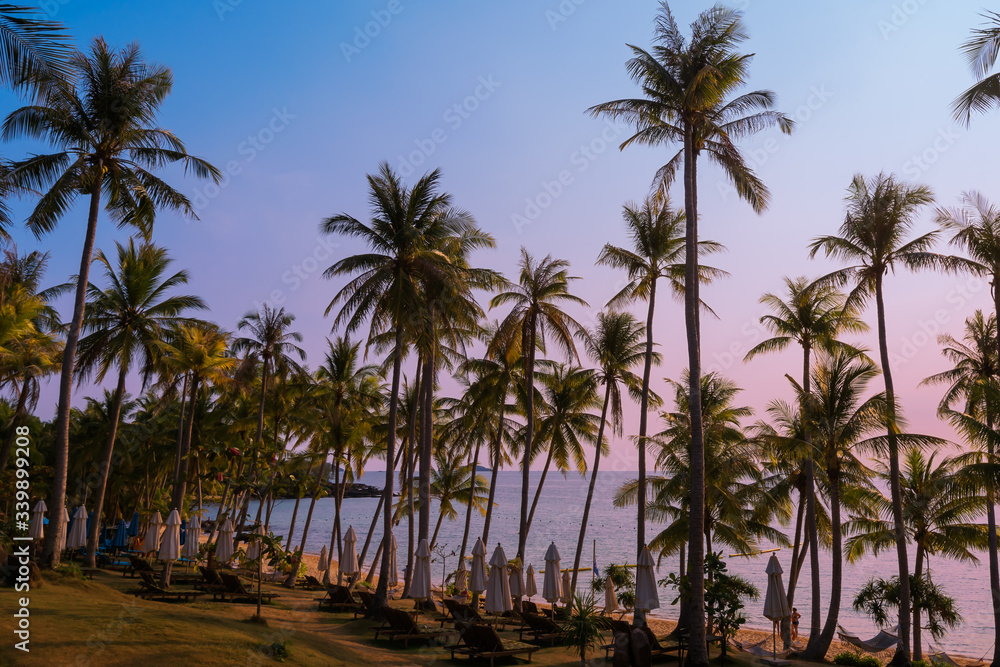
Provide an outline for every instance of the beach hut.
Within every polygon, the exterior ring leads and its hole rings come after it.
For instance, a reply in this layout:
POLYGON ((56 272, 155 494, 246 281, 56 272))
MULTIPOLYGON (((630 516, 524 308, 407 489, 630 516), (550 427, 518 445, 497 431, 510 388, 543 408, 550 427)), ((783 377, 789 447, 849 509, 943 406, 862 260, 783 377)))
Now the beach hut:
POLYGON ((215 556, 215 560, 223 564, 229 563, 232 560, 234 551, 233 536, 234 529, 228 516, 219 529, 217 536, 215 556))
POLYGON ((606 578, 605 585, 605 603, 604 614, 610 614, 618 610, 618 606, 614 584, 610 575, 606 578))
POLYGON ((485 546, 481 538, 478 538, 472 550, 472 564, 471 568, 469 589, 472 594, 477 596, 481 594, 486 590, 487 582, 487 577, 485 559, 485 546))
POLYGON ((655 564, 648 547, 644 546, 638 558, 636 572, 635 609, 646 612, 660 607, 654 569, 655 564))
POLYGON ((410 597, 416 600, 425 600, 431 598, 431 572, 430 559, 431 555, 426 537, 421 540, 415 553, 414 571, 412 575, 409 594, 410 597))
POLYGON ((553 541, 545 554, 545 570, 544 574, 542 596, 549 603, 554 604, 559 601, 562 596, 562 585, 559 577, 560 563, 560 555, 553 541))
POLYGON ((185 541, 181 552, 183 557, 192 560, 198 560, 200 554, 201 522, 199 515, 193 515, 188 522, 185 541))
POLYGON ((141 551, 148 553, 154 553, 158 551, 160 534, 160 529, 162 525, 162 518, 157 510, 151 518, 147 527, 147 531, 143 541, 141 551))
POLYGON ((175 509, 170 512, 165 523, 165 529, 160 544, 158 554, 158 558, 163 561, 172 561, 177 560, 180 556, 180 532, 181 518, 178 511, 175 509))
POLYGON ((398 570, 398 563, 397 558, 398 548, 395 536, 390 530, 389 537, 389 547, 387 556, 389 559, 389 578, 387 582, 387 587, 391 589, 400 585, 398 570))
POLYGON ((73 522, 66 540, 66 549, 78 549, 86 546, 87 537, 86 528, 87 511, 83 505, 80 505, 73 514, 73 522))
POLYGON ((502 548, 499 543, 489 562, 490 568, 487 586, 485 605, 485 609, 488 613, 497 614, 512 611, 513 607, 511 599, 510 583, 507 574, 507 559, 502 548))
POLYGON ((776 627, 780 621, 790 616, 790 611, 781 576, 783 571, 776 556, 772 552, 765 570, 767 577, 767 588, 765 596, 763 613, 765 617, 772 621, 772 663, 777 663, 776 654, 776 627))
POLYGON ((510 567, 509 580, 509 584, 511 596, 519 603, 524 595, 524 590, 523 571, 520 565, 519 561, 515 560, 513 565, 510 567))
POLYGON ((44 527, 45 521, 44 516, 47 510, 44 500, 39 500, 32 509, 30 520, 29 537, 35 540, 41 540, 44 535, 44 527))
POLYGON ((341 561, 338 565, 340 575, 344 575, 349 583, 355 575, 359 572, 359 567, 356 550, 357 537, 352 525, 349 527, 344 537, 341 561))
POLYGON ((529 599, 533 597, 538 593, 533 566, 529 563, 526 573, 525 589, 524 593, 529 599))

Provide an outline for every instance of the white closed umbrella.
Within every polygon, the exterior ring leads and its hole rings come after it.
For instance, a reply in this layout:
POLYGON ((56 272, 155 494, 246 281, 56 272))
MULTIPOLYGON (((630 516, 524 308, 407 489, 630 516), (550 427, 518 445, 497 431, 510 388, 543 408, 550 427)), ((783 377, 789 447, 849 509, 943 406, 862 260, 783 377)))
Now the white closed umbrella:
POLYGON ((197 560, 200 553, 201 521, 199 515, 193 515, 188 521, 186 529, 186 535, 184 544, 181 552, 183 557, 193 560, 197 560))
POLYGON ((359 571, 359 566, 356 553, 356 547, 357 537, 352 525, 349 528, 344 537, 341 562, 339 564, 339 572, 349 579, 359 571))
POLYGON ((562 589, 562 596, 561 598, 564 604, 569 605, 573 600, 573 596, 571 588, 571 578, 568 570, 562 573, 561 583, 562 589))
POLYGON ((41 540, 44 535, 44 515, 47 510, 44 500, 39 500, 33 508, 31 512, 31 520, 29 532, 29 537, 35 540, 41 540))
POLYGON ((318 561, 317 568, 318 571, 323 572, 327 570, 329 566, 328 555, 327 547, 324 545, 321 549, 318 561))
MULTIPOLYGON (((147 530, 142 546, 142 551, 147 553, 158 551, 159 545, 160 531, 162 524, 162 519, 158 511, 151 517, 148 525, 147 530)), ((74 526, 75 529, 75 521, 74 526)))
POLYGON ((399 586, 400 582, 399 580, 397 554, 398 550, 396 539, 390 530, 389 537, 389 548, 388 552, 389 564, 389 578, 387 582, 388 588, 393 588, 399 586))
POLYGON ((551 604, 556 603, 562 596, 562 584, 559 577, 560 563, 560 555, 553 541, 545 554, 545 570, 544 574, 542 595, 545 600, 551 604))
POLYGON ((260 556, 260 538, 263 534, 261 525, 257 524, 251 534, 245 556, 248 561, 256 561, 260 556))
POLYGON ((605 585, 605 613, 610 614, 613 612, 618 610, 618 606, 614 584, 610 575, 606 578, 605 585))
POLYGON ((410 597, 416 600, 425 600, 431 598, 431 576, 430 559, 431 555, 428 544, 427 539, 421 539, 415 554, 414 571, 412 575, 409 594, 410 597))
POLYGON ((486 593, 485 610, 490 613, 497 614, 512 611, 513 607, 511 599, 510 583, 506 573, 507 567, 507 560, 502 547, 498 544, 489 562, 490 568, 486 593))
POLYGON ((466 592, 468 588, 468 571, 464 559, 460 559, 455 578, 455 590, 456 594, 462 594, 466 592))
POLYGON ((165 561, 173 561, 178 559, 180 555, 180 530, 181 518, 178 511, 174 508, 169 515, 165 523, 165 530, 160 545, 158 553, 158 559, 165 561))
POLYGON ((75 511, 73 515, 73 523, 66 541, 66 549, 73 549, 81 548, 86 546, 87 536, 86 526, 87 518, 87 512, 84 506, 80 505, 75 511))
POLYGON ((655 564, 648 547, 644 546, 638 558, 636 572, 635 609, 646 612, 660 607, 654 570, 655 564))
POLYGON ((215 558, 219 562, 224 563, 228 563, 233 559, 234 549, 233 535, 234 529, 228 516, 220 528, 218 532, 216 545, 215 558))
POLYGON ((520 564, 515 561, 516 564, 512 567, 509 576, 510 595, 518 601, 520 601, 524 594, 523 572, 520 566, 520 564))
POLYGON ((526 572, 526 577, 524 594, 530 599, 535 596, 538 592, 535 579, 535 573, 532 565, 530 563, 526 572))
POLYGON ((66 527, 69 523, 69 515, 68 510, 64 506, 62 516, 58 518, 63 525, 57 547, 57 553, 66 549, 67 540, 68 536, 66 527))
POLYGON ((472 594, 481 594, 486 590, 487 584, 487 576, 485 560, 485 546, 481 538, 478 538, 472 550, 472 562, 469 589, 472 594))
POLYGON ((776 635, 774 626, 783 619, 790 616, 790 611, 781 577, 783 570, 776 556, 772 553, 765 570, 767 577, 767 588, 764 603, 763 615, 772 621, 772 658, 776 660, 776 635))

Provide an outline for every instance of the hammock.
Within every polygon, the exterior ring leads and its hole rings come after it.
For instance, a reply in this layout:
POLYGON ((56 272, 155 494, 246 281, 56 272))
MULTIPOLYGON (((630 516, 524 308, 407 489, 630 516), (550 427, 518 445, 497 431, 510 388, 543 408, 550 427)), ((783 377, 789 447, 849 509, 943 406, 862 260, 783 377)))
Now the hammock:
POLYGON ((881 631, 874 637, 866 641, 861 639, 857 636, 846 631, 842 626, 838 625, 838 636, 841 640, 859 648, 869 653, 879 653, 894 647, 899 641, 898 637, 893 633, 898 633, 898 625, 890 631, 881 631))
MULTIPOLYGON (((952 667, 963 667, 960 663, 956 662, 953 658, 944 651, 938 648, 931 646, 930 648, 933 653, 929 656, 929 660, 933 663, 943 663, 952 667)), ((982 666, 984 663, 980 660, 979 662, 973 663, 964 667, 973 667, 982 666)))
MULTIPOLYGON (((771 657, 773 653, 771 648, 766 648, 765 645, 770 647, 772 642, 771 637, 751 645, 745 645, 741 642, 735 639, 731 641, 734 647, 740 651, 763 657, 771 657)), ((781 653, 781 648, 776 652, 781 653)))

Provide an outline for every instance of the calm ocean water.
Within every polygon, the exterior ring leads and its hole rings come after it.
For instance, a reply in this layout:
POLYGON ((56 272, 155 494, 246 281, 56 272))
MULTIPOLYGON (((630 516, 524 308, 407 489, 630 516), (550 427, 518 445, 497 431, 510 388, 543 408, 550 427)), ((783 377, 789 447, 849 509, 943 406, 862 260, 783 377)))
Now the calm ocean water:
MULTIPOLYGON (((980 564, 965 564, 932 557, 929 562, 932 578, 956 598, 964 621, 960 628, 948 634, 940 644, 945 651, 977 658, 991 650, 993 633, 988 570, 985 560, 980 564)), ((529 537, 526 560, 538 570, 544 566, 544 554, 551 540, 556 542, 564 567, 572 567, 588 481, 575 473, 565 476, 549 473, 529 537)), ((581 567, 591 567, 595 538, 597 564, 634 562, 636 534, 634 509, 615 509, 612 504, 613 491, 635 473, 599 472, 581 567)), ((499 542, 509 558, 515 555, 519 525, 520 472, 504 470, 498 477, 488 556, 499 542)), ((841 624, 864 639, 878 632, 869 619, 849 608, 855 593, 870 576, 891 577, 896 571, 894 552, 876 558, 869 557, 853 565, 845 563, 841 624)), ((316 554, 329 541, 333 523, 333 500, 325 497, 317 502, 305 551, 316 554)), ((359 551, 364 542, 378 499, 345 499, 342 510, 343 531, 352 524, 359 537, 359 551)), ((769 554, 750 557, 733 557, 724 553, 729 570, 747 577, 764 592, 766 588, 765 566, 769 554)), ((438 541, 446 553, 460 549, 464 525, 464 512, 457 521, 442 524, 438 541)), ((276 501, 270 525, 276 534, 287 534, 295 500, 276 501)), ((803 615, 803 625, 808 627, 810 603, 808 561, 796 592, 795 605, 803 615)), ((827 612, 829 588, 829 553, 822 551, 820 560, 823 620, 827 612)), ((747 604, 748 626, 769 629, 771 623, 762 616, 763 599, 747 604)), ((653 615, 676 617, 676 609, 669 604, 674 597, 672 590, 660 589, 661 609, 653 615)), ((302 500, 293 543, 298 546, 309 500, 302 500)), ((483 516, 473 514, 469 549, 483 528, 483 516)), ((380 488, 384 482, 384 472, 367 473, 361 481, 380 488)), ((661 563, 657 573, 659 578, 677 570, 677 557, 661 563)), ((401 552, 405 554, 407 537, 405 522, 394 531, 401 552)), ((776 553, 787 578, 792 550, 784 549, 776 553)), ((381 535, 379 520, 367 558, 369 566, 381 535)), ((442 564, 436 555, 431 570, 435 582, 442 576, 442 564)), ((579 587, 590 586, 591 574, 586 571, 579 576, 579 587)), ((446 564, 449 572, 454 570, 456 561, 453 555, 446 564)), ((648 538, 657 533, 657 525, 647 526, 648 538)), ((540 474, 532 472, 532 494, 540 474)), ((431 513, 432 531, 437 518, 436 506, 431 513)), ((795 526, 789 526, 784 530, 791 537, 795 526)), ((927 651, 927 631, 922 642, 927 651)))

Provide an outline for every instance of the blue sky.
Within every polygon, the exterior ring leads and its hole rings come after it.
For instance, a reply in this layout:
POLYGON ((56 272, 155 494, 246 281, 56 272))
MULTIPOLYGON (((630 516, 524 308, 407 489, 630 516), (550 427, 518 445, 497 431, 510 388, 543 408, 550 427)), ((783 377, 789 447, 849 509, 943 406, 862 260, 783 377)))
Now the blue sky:
MULTIPOLYGON (((626 244, 619 215, 624 202, 644 198, 655 169, 671 154, 668 148, 616 148, 628 130, 585 115, 588 106, 636 92, 624 69, 629 43, 648 47, 658 2, 579 0, 529 2, 423 3, 412 0, 274 5, 230 0, 165 3, 92 3, 51 1, 43 7, 68 27, 79 46, 102 34, 111 45, 139 41, 148 59, 172 67, 176 84, 159 120, 228 175, 218 191, 170 169, 164 174, 198 206, 200 221, 187 221, 168 213, 159 217, 154 236, 192 276, 190 290, 206 298, 214 321, 231 330, 243 314, 267 299, 294 313, 312 363, 321 358, 331 321, 322 312, 339 285, 319 275, 333 260, 360 249, 355 243, 318 235, 322 218, 343 211, 363 219, 367 212, 364 176, 385 160, 412 180, 430 168, 442 168, 444 188, 497 239, 498 250, 481 254, 480 263, 513 275, 520 247, 570 260, 578 291, 593 307, 576 313, 586 324, 616 289, 621 276, 592 264, 604 243, 626 244)), ((750 86, 775 90, 781 108, 799 121, 792 137, 766 132, 744 142, 745 151, 772 192, 772 206, 760 217, 728 191, 719 173, 706 164, 700 172, 701 233, 729 247, 712 262, 733 275, 703 291, 720 319, 703 321, 703 365, 730 375, 745 389, 744 401, 761 411, 771 397, 789 395, 783 375, 799 367, 795 352, 742 365, 739 358, 759 339, 760 294, 780 289, 784 275, 820 275, 834 265, 806 257, 809 238, 835 232, 844 214, 843 195, 853 174, 886 171, 932 187, 940 204, 953 206, 962 190, 977 189, 998 200, 993 167, 1000 126, 996 113, 974 118, 969 129, 952 124, 949 103, 973 81, 958 48, 984 8, 979 2, 893 2, 785 3, 740 0, 751 36, 745 50, 755 53, 750 86)), ((963 318, 989 303, 988 285, 965 277, 899 274, 888 281, 887 297, 896 382, 914 429, 947 435, 933 414, 938 390, 916 387, 922 378, 945 367, 934 337, 945 330, 959 336, 963 318)), ((37 241, 20 228, 13 232, 21 250, 41 248, 52 253, 50 279, 62 281, 78 267, 86 210, 78 205, 53 233, 37 241)), ((684 360, 683 319, 679 303, 660 301, 655 327, 664 362, 653 377, 679 377, 684 360)), ((675 15, 685 27, 709 2, 674 2, 675 15)), ((631 445, 617 444, 612 468, 635 468, 631 445)), ((108 249, 125 234, 102 222, 97 247, 108 249)), ((51 418, 58 390, 54 381, 44 392, 38 414, 51 418)), ((38 144, 8 143, 3 150, 9 158, 46 150, 38 144)), ((932 211, 926 211, 917 231, 932 229, 932 211)), ((19 102, 6 94, 6 111, 19 102)))

